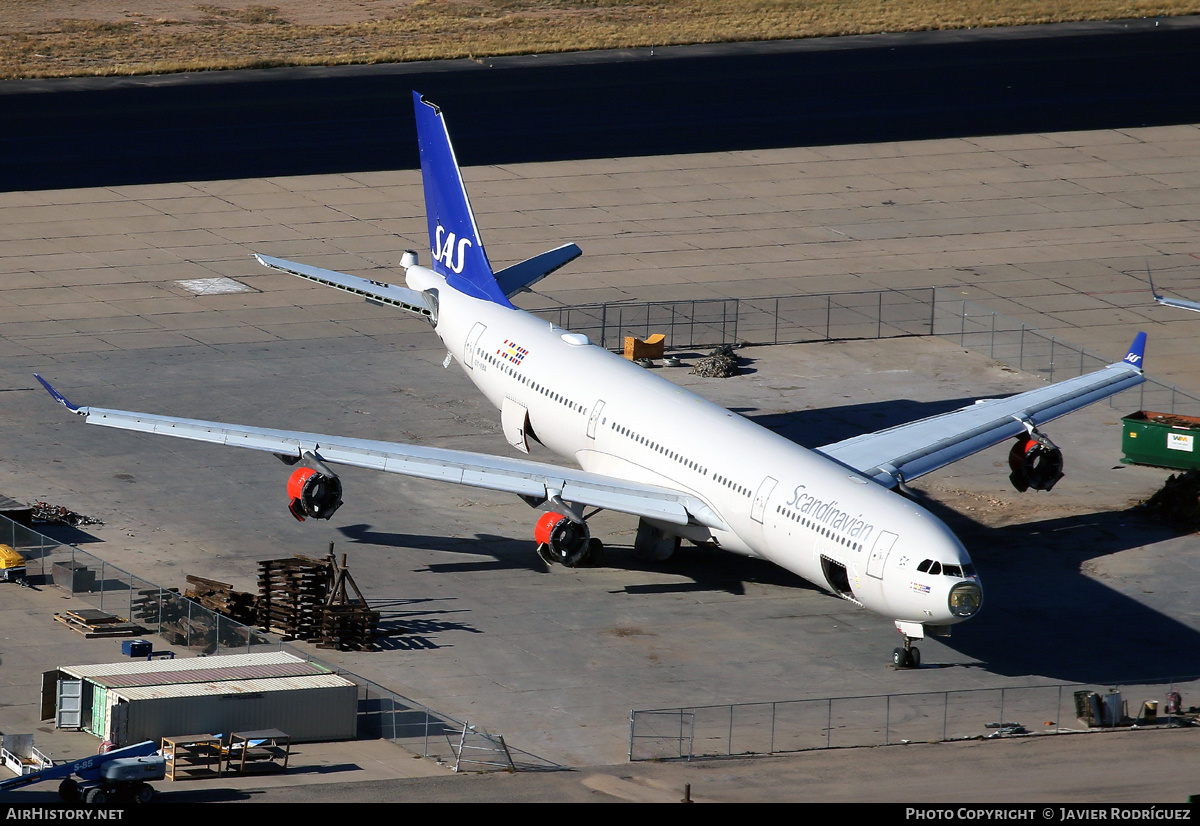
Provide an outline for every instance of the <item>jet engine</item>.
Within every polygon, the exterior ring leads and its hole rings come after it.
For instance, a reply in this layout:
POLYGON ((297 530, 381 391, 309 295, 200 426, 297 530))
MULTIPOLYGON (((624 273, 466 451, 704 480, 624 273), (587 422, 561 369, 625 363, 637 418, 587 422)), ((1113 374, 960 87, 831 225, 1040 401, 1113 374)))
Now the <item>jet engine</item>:
POLYGON ((588 560, 591 539, 590 530, 585 522, 576 522, 565 516, 556 512, 545 512, 536 523, 534 534, 538 547, 538 551, 544 560, 556 562, 571 568, 578 567, 588 560))
POLYGON ((1009 453, 1010 480, 1018 492, 1024 492, 1029 489, 1049 491, 1063 475, 1064 464, 1062 451, 1043 434, 1035 430, 1018 438, 1009 453))
POLYGON ((334 474, 325 474, 308 467, 303 467, 295 470, 288 479, 287 488, 289 500, 289 510, 298 521, 304 521, 306 517, 328 520, 341 505, 342 485, 338 476, 334 474))

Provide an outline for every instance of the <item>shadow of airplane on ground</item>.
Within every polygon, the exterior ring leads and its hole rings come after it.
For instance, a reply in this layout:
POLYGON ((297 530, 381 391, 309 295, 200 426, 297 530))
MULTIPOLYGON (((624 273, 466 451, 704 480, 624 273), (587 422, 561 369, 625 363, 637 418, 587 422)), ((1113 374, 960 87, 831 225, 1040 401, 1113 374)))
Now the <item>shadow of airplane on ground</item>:
MULTIPOLYGON (((906 399, 898 399, 834 407, 801 410, 784 413, 754 413, 753 409, 737 408, 732 409, 758 424, 797 444, 811 449, 853 437, 953 411, 975 403, 976 397, 928 402, 922 402, 906 399)), ((999 394, 988 398, 1002 398, 999 394)))
POLYGON ((545 564, 534 554, 532 541, 487 534, 477 534, 472 538, 453 537, 378 531, 366 524, 353 524, 336 529, 351 542, 378 546, 452 552, 487 557, 490 561, 473 561, 430 564, 429 570, 437 572, 468 572, 478 570, 496 570, 502 568, 521 570, 545 571, 545 564))
MULTIPOLYGON (((700 591, 718 591, 737 595, 744 594, 747 582, 805 589, 820 593, 825 591, 773 563, 741 556, 707 546, 684 546, 681 552, 664 562, 651 562, 644 559, 629 545, 605 544, 603 563, 594 567, 618 569, 637 573, 677 575, 691 579, 690 583, 656 583, 627 586, 621 590, 628 593, 682 593, 700 591)), ((502 570, 532 570, 541 573, 547 572, 546 564, 537 556, 533 541, 478 533, 474 538, 439 537, 374 531, 366 524, 339 527, 340 532, 354 542, 392 547, 473 554, 488 560, 429 564, 426 569, 435 573, 463 573, 502 570)))
MULTIPOLYGON (((1181 536, 1135 509, 1116 510, 1048 519, 996 528, 987 527, 918 493, 918 502, 945 522, 966 545, 981 576, 985 598, 981 614, 958 627, 945 645, 984 663, 987 671, 1008 676, 1035 675, 1070 682, 1097 684, 1164 680, 1200 674, 1200 631, 1155 608, 1152 593, 1139 600, 1085 573, 1086 562, 1181 536)), ((1161 578, 1171 577, 1168 569, 1152 574, 1161 578)))

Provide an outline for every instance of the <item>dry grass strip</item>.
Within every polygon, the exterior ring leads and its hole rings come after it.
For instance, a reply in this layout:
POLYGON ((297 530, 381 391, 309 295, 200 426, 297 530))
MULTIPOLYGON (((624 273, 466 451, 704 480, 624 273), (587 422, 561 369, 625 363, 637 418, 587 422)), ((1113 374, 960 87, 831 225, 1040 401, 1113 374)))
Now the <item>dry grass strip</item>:
POLYGON ((279 0, 278 5, 195 4, 186 0, 149 0, 133 12, 131 3, 112 0, 4 0, 0 5, 0 78, 143 74, 237 68, 391 62, 703 43, 821 37, 857 34, 1200 14, 1200 0, 1141 2, 1134 0, 950 0, 586 0, 279 0))

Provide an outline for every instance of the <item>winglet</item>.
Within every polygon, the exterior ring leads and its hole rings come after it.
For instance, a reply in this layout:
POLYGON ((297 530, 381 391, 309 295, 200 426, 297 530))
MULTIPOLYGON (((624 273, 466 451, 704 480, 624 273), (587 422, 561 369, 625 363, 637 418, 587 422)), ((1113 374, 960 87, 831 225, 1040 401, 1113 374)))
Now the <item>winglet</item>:
POLYGON ((1139 332, 1131 345, 1129 350, 1123 360, 1123 362, 1131 365, 1140 371, 1144 370, 1144 353, 1147 336, 1145 332, 1139 332))
POLYGON ((1163 297, 1156 290, 1152 277, 1148 261, 1147 264, 1146 269, 1152 296, 1157 302, 1162 303, 1163 297))
POLYGON ((427 101, 417 92, 413 92, 429 238, 434 270, 446 279, 448 285, 461 292, 508 307, 512 306, 497 282, 480 239, 476 223, 440 109, 427 101))
POLYGON ((35 373, 34 376, 57 402, 61 404, 69 410, 76 413, 80 413, 82 409, 71 403, 60 393, 38 374, 35 373))

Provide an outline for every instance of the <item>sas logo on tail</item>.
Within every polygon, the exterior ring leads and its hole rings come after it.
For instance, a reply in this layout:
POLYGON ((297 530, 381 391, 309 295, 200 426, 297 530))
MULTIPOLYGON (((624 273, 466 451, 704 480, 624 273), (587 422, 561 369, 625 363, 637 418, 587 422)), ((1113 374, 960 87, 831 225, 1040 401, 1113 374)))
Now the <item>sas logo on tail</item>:
POLYGON ((432 257, 457 274, 462 274, 465 264, 465 249, 472 245, 471 239, 465 238, 458 239, 454 233, 446 231, 444 227, 439 223, 436 229, 434 246, 431 250, 432 257))
POLYGON ((513 342, 505 340, 503 348, 497 350, 497 355, 515 365, 519 366, 529 351, 525 348, 519 346, 513 342))

